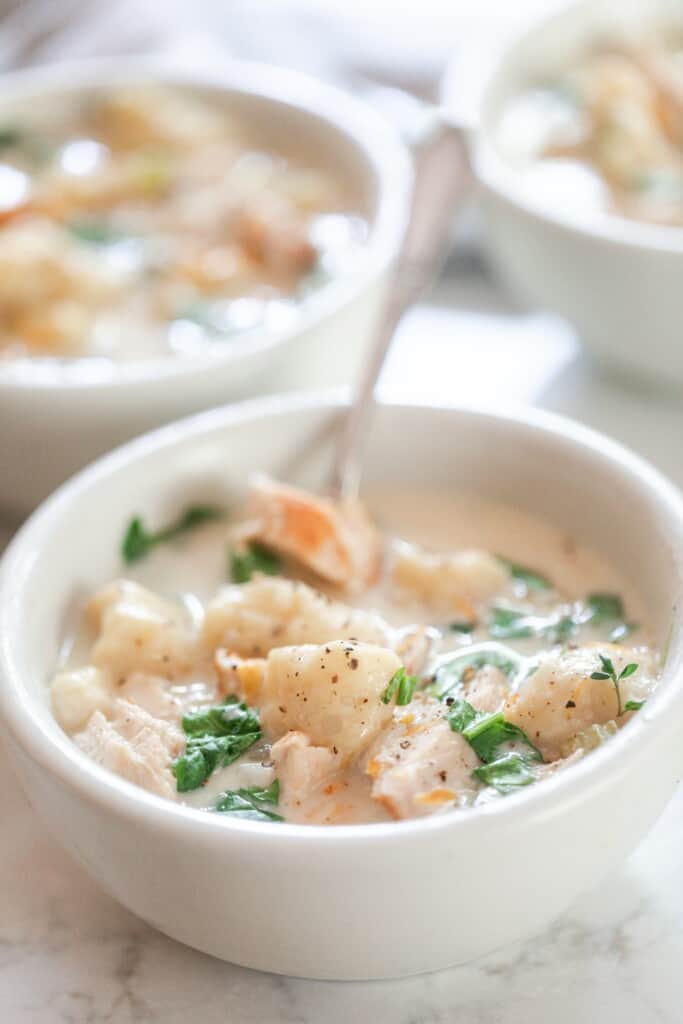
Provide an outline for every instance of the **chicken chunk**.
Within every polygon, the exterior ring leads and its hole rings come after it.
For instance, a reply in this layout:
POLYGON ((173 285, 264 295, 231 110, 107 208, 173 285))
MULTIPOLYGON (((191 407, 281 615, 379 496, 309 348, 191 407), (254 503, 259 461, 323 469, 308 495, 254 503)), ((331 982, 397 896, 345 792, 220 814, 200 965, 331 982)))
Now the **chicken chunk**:
POLYGON ((183 736, 175 726, 152 717, 143 708, 123 700, 117 700, 113 717, 109 721, 99 710, 93 713, 84 731, 77 734, 74 738, 81 750, 103 767, 152 792, 170 799, 175 798, 176 786, 171 770, 172 760, 180 754, 184 744, 183 736))
POLYGON ((305 584, 284 579, 263 577, 254 579, 247 584, 225 587, 207 608, 202 635, 203 645, 212 652, 221 647, 245 657, 265 656, 275 646, 324 643, 334 640, 354 638, 361 641, 386 646, 393 646, 394 638, 393 631, 380 617, 367 611, 354 609, 340 602, 332 601, 305 584))
POLYGON ((611 657, 617 675, 631 659, 631 651, 613 644, 599 644, 547 655, 536 670, 508 700, 504 710, 506 719, 522 729, 547 760, 554 760, 559 757, 567 741, 576 734, 595 724, 601 725, 615 719, 618 713, 618 701, 615 687, 611 679, 592 679, 592 673, 602 671, 599 654, 611 657))
POLYGON ((489 713, 494 713, 501 709, 510 693, 510 687, 508 679, 500 669, 491 665, 487 665, 475 672, 471 679, 463 680, 463 690, 465 698, 475 709, 489 713))
POLYGON ((393 675, 401 666, 397 654, 385 648, 347 641, 334 641, 324 646, 308 645, 273 649, 268 656, 261 696, 261 720, 265 731, 276 739, 291 730, 303 731, 314 745, 329 747, 347 763, 356 757, 391 720, 392 708, 380 699, 393 675))
POLYGON ((87 666, 81 668, 62 671, 55 676, 50 687, 52 709, 57 720, 66 733, 74 733, 84 728, 94 712, 98 711, 105 715, 109 714, 113 703, 108 678, 101 670, 93 666, 87 666))
POLYGON ((508 575, 505 569, 494 556, 480 550, 465 550, 452 554, 433 554, 404 542, 400 542, 395 545, 391 577, 394 584, 420 602, 445 615, 455 615, 470 622, 475 620, 478 607, 503 590, 508 582, 508 575))
POLYGON ((196 660, 195 640, 183 609, 161 598, 136 583, 126 580, 119 580, 109 585, 97 594, 88 606, 87 617, 99 634, 91 652, 93 664, 109 673, 115 685, 123 685, 131 674, 136 673, 160 677, 169 681, 181 678, 191 671, 196 660))
POLYGON ((452 807, 461 799, 477 792, 478 785, 472 778, 472 772, 479 764, 479 760, 469 744, 460 734, 453 732, 443 715, 444 706, 430 697, 416 696, 409 706, 396 708, 391 726, 381 733, 369 752, 365 771, 373 779, 372 796, 396 819, 428 815, 452 807))
POLYGON ((251 482, 248 495, 248 513, 255 523, 252 536, 266 545, 294 558, 324 579, 342 586, 360 589, 375 581, 379 573, 381 558, 381 543, 377 532, 364 509, 358 502, 335 503, 273 480, 265 476, 256 476, 251 482))
POLYGON ((271 757, 275 765, 275 772, 280 784, 280 808, 286 812, 289 807, 294 804, 300 805, 312 797, 340 768, 342 759, 339 752, 335 753, 329 747, 313 745, 308 737, 300 731, 292 731, 287 733, 272 746, 271 757))

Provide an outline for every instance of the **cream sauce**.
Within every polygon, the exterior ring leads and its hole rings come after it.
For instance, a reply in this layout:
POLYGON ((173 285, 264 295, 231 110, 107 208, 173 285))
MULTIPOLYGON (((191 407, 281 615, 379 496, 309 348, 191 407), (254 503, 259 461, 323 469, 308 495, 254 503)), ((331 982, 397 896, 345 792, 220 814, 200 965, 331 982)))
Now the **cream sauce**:
MULTIPOLYGON (((519 583, 508 577, 490 604, 526 609, 532 615, 547 616, 557 609, 572 615, 580 601, 592 593, 619 594, 625 605, 625 620, 640 626, 625 642, 642 668, 634 689, 628 693, 645 700, 655 683, 657 657, 647 648, 650 638, 645 609, 620 572, 594 551, 576 543, 572 537, 549 524, 510 507, 466 495, 384 489, 367 495, 368 506, 384 534, 436 551, 451 552, 475 547, 492 552, 549 577, 553 589, 524 592, 519 583)), ((226 555, 237 527, 220 521, 152 552, 146 560, 127 569, 125 575, 184 608, 187 622, 200 629, 205 605, 226 581, 226 555)), ((422 623, 434 631, 430 658, 420 673, 425 678, 453 652, 464 652, 476 644, 492 642, 485 612, 471 633, 451 630, 449 616, 413 599, 386 572, 380 583, 352 604, 378 612, 393 628, 422 623)), ((300 800, 288 793, 285 811, 289 821, 309 823, 341 823, 392 820, 386 806, 373 797, 364 757, 327 779, 312 795, 300 800)), ((211 809, 221 792, 248 786, 269 786, 275 777, 268 735, 229 767, 213 772, 206 785, 190 793, 178 794, 178 799, 190 806, 211 809)), ((218 702, 221 698, 211 660, 198 660, 190 676, 174 681, 170 691, 179 702, 176 713, 218 702)), ((516 680, 508 688, 513 693, 542 652, 557 648, 550 638, 534 636, 502 641, 524 659, 516 680)), ((81 627, 75 636, 64 667, 75 668, 87 663, 94 637, 92 631, 81 627)), ((582 644, 606 640, 610 628, 603 624, 582 626, 566 642, 582 644)), ((455 800, 455 806, 489 801, 497 795, 488 787, 478 784, 455 800)), ((348 595, 315 584, 334 599, 349 601, 348 595)), ((286 574, 302 578, 290 564, 286 574)), ((410 706, 397 712, 412 713, 410 706)), ((543 770, 552 773, 554 764, 543 770)))

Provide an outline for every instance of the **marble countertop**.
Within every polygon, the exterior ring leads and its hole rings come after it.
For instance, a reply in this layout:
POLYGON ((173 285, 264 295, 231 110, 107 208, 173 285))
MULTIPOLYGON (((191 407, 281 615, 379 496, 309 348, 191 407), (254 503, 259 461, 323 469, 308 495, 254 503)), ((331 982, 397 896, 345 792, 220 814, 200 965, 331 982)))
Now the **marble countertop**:
MULTIPOLYGON (((0 876, 4 881, 0 903, 0 1021, 16 1024, 179 1024, 194 1016, 204 1024, 346 1024, 350 1019, 363 1024, 573 1024, 580 1020, 612 1024, 681 1024, 683 999, 683 787, 678 792, 656 826, 620 870, 532 943, 507 949, 471 965, 400 982, 351 984, 308 982, 265 975, 221 963, 163 937, 114 903, 64 854, 26 802, 0 750, 0 876)), ((382 384, 383 395, 412 400, 521 400, 568 413, 629 443, 683 484, 680 442, 683 432, 681 400, 655 395, 602 377, 579 356, 571 334, 553 319, 516 313, 472 266, 454 266, 445 285, 435 291, 432 304, 412 313, 398 338, 382 384)))

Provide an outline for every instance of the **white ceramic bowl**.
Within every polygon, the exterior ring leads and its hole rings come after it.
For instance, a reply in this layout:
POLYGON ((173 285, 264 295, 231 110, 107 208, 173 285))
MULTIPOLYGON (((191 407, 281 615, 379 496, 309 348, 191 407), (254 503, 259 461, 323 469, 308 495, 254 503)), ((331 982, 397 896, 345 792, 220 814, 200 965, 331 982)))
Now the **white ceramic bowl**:
POLYGON ((263 65, 227 62, 221 67, 185 71, 160 58, 156 61, 123 59, 67 64, 1 76, 0 119, 16 105, 123 83, 159 82, 179 85, 218 99, 231 114, 247 119, 250 131, 274 148, 326 170, 341 183, 370 224, 370 237, 358 269, 329 283, 308 299, 297 322, 282 332, 257 332, 197 358, 169 358, 113 365, 83 358, 61 366, 29 362, 0 364, 0 436, 3 440, 0 468, 0 506, 25 513, 76 470, 123 441, 176 418, 241 397, 291 389, 348 384, 357 375, 381 305, 387 276, 403 234, 411 183, 411 165, 407 152, 393 130, 370 108, 339 91, 300 74, 263 65))
POLYGON ((102 770, 81 753, 55 723, 47 703, 47 682, 54 668, 73 598, 119 573, 118 547, 125 522, 138 510, 160 521, 188 501, 238 494, 253 467, 283 474, 304 457, 306 484, 319 482, 328 456, 326 443, 340 410, 334 399, 292 397, 282 400, 266 399, 208 413, 151 434, 107 457, 68 483, 35 514, 9 547, 0 570, 0 717, 2 733, 30 802, 69 851, 117 899, 154 926, 185 943, 236 963, 291 975, 343 979, 407 975, 465 961, 512 941, 536 934, 579 895, 600 881, 634 846, 663 809, 683 768, 683 714, 681 600, 683 589, 683 500, 677 491, 649 466, 607 439, 555 416, 529 411, 504 413, 408 406, 381 406, 377 411, 368 452, 366 478, 369 482, 475 490, 547 517, 619 564, 643 597, 668 658, 659 692, 620 734, 581 763, 522 794, 468 812, 391 824, 330 827, 276 826, 226 819, 166 802, 102 770))
MULTIPOLYGON (((683 24, 682 10, 669 0, 587 0, 541 19, 493 51, 493 64, 480 88, 470 90, 479 100, 469 139, 473 165, 480 185, 486 243, 498 271, 522 298, 536 307, 562 314, 575 327, 581 340, 599 360, 634 375, 675 386, 683 386, 683 349, 680 326, 683 313, 683 231, 586 211, 585 217, 576 216, 576 203, 550 206, 524 189, 499 148, 496 129, 501 109, 512 96, 539 77, 550 77, 587 51, 601 34, 608 37, 615 27, 636 25, 670 11, 683 24)), ((444 81, 443 106, 462 118, 463 79, 456 62, 444 81)))

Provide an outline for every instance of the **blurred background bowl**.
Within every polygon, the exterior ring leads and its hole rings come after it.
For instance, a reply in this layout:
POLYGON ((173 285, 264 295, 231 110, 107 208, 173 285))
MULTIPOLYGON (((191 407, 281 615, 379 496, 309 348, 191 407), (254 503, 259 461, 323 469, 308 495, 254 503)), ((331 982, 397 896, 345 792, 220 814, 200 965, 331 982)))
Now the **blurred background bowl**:
POLYGON ((11 111, 12 103, 49 102, 50 97, 67 94, 81 95, 110 86, 151 83, 184 87, 219 100, 238 122, 243 117, 269 147, 303 159, 341 181, 354 207, 369 220, 369 235, 358 269, 325 283, 303 306, 294 323, 281 331, 257 330, 201 357, 168 358, 106 365, 86 357, 59 363, 37 360, 7 361, 0 369, 0 436, 6 439, 0 483, 0 506, 12 514, 25 513, 79 467, 125 440, 182 415, 253 394, 350 383, 355 378, 380 309, 388 274, 402 237, 411 185, 410 159, 396 132, 365 103, 301 74, 254 63, 227 62, 219 69, 185 71, 167 66, 164 60, 118 58, 82 63, 66 63, 2 76, 2 109, 11 111))
MULTIPOLYGON (((683 272, 683 228, 659 226, 587 209, 578 217, 576 203, 552 204, 523 188, 518 174, 501 150, 498 137, 499 117, 507 102, 526 87, 554 77, 600 42, 628 30, 637 35, 639 27, 663 18, 674 18, 683 26, 683 10, 667 0, 590 0, 556 10, 547 18, 534 19, 532 26, 494 43, 486 61, 481 55, 478 64, 479 83, 468 83, 468 110, 473 123, 466 128, 473 165, 479 183, 485 245, 497 272, 518 298, 535 308, 563 315, 576 330, 579 338, 597 360, 637 378, 671 386, 683 386, 683 351, 680 332, 683 303, 680 283, 683 272)), ((443 104, 459 121, 463 119, 463 68, 460 64, 444 77, 443 104)))

